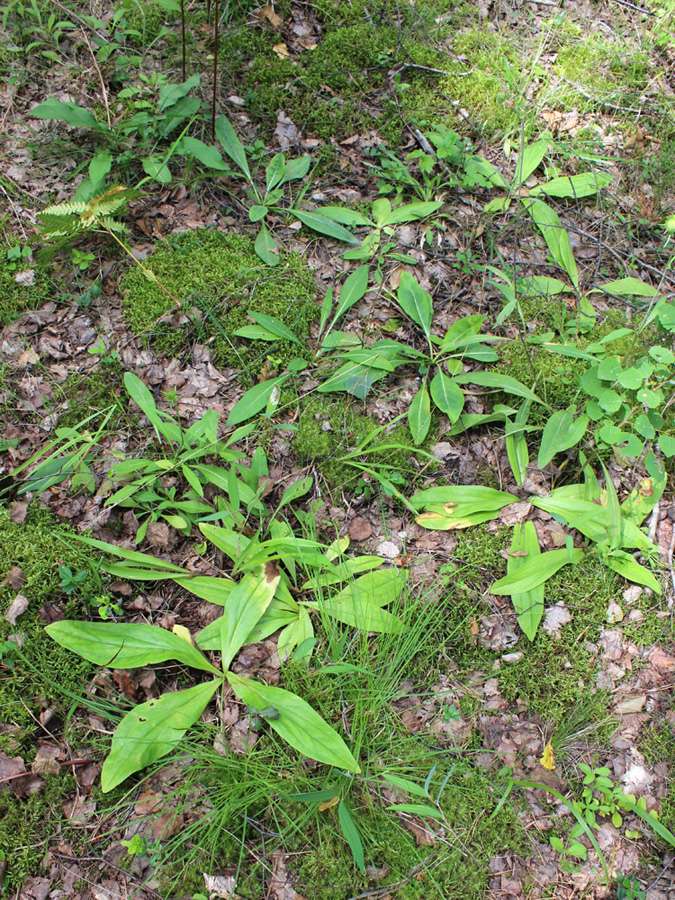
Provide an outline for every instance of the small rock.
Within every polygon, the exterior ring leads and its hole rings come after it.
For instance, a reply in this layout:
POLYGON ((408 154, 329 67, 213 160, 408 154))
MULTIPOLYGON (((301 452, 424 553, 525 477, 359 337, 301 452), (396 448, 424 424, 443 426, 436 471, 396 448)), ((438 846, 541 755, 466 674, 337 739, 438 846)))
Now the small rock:
POLYGON ((621 607, 612 599, 611 599, 608 606, 606 614, 606 619, 609 624, 612 625, 622 621, 624 617, 624 613, 621 607))
POLYGON ((635 584, 630 586, 623 591, 623 598, 626 604, 630 605, 634 603, 639 599, 643 592, 643 588, 639 585, 635 584))
POLYGON ((399 555, 399 549, 397 545, 390 541, 384 541, 376 548, 376 554, 385 558, 393 560, 399 555))

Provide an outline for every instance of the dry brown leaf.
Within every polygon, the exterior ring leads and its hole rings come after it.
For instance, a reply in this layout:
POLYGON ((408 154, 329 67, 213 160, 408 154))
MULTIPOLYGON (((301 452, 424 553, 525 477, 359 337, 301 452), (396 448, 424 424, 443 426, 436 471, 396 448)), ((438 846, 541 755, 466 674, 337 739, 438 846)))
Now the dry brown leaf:
POLYGON ((22 594, 17 594, 7 611, 4 618, 14 627, 16 623, 16 619, 24 613, 28 608, 30 600, 22 594))
POLYGON ((25 581, 25 576, 21 568, 17 566, 12 566, 8 571, 6 576, 0 584, 0 587, 3 587, 8 584, 13 591, 20 591, 25 581))
POLYGON ((273 52, 281 59, 285 59, 290 58, 290 54, 287 45, 282 42, 273 46, 273 52))
POLYGON ((259 19, 266 19, 275 28, 279 28, 282 22, 282 21, 271 4, 267 4, 257 11, 259 19))
POLYGON ((16 501, 10 504, 10 514, 9 512, 10 520, 15 524, 23 524, 28 510, 28 502, 16 501))
POLYGON ((355 541, 363 541, 368 539, 372 533, 372 525, 370 521, 363 517, 357 516, 350 522, 348 530, 349 537, 355 541))

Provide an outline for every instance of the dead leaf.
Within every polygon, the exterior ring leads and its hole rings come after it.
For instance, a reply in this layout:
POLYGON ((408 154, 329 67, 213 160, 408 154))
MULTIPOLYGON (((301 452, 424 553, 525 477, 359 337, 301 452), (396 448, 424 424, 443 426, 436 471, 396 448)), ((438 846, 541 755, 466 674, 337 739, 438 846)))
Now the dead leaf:
POLYGON ((218 875, 214 876, 203 873, 205 883, 205 887, 210 899, 219 898, 223 900, 229 900, 234 897, 233 893, 236 883, 236 878, 232 875, 218 875))
POLYGON ((3 587, 8 584, 13 591, 20 591, 25 581, 25 576, 21 568, 17 566, 11 566, 2 582, 0 582, 0 587, 3 587))
POLYGON ((272 875, 269 887, 269 894, 270 900, 304 900, 293 888, 285 863, 283 851, 275 851, 272 855, 272 875))
POLYGON ((371 522, 363 517, 357 516, 350 522, 348 530, 349 537, 355 541, 363 541, 368 539, 372 533, 372 526, 371 522))
POLYGON ((61 752, 59 748, 51 745, 46 745, 38 749, 31 767, 31 772, 35 775, 55 775, 59 773, 61 769, 58 758, 61 752))
POLYGON ((30 269, 22 271, 16 274, 14 279, 17 284, 27 286, 33 286, 35 283, 35 270, 30 269))
POLYGON ((290 54, 288 48, 286 44, 282 42, 272 47, 274 53, 281 59, 285 59, 290 58, 290 54))
POLYGON ((257 11, 259 19, 267 19, 270 24, 275 28, 279 28, 282 22, 282 21, 271 4, 267 4, 257 11))
POLYGON ((618 703, 614 708, 614 713, 618 715, 628 715, 641 712, 646 702, 646 695, 643 694, 639 696, 626 698, 618 703))
POLYGON ((153 522, 148 527, 146 536, 149 544, 158 549, 168 549, 169 543, 169 526, 163 522, 153 522))
POLYGON ((15 626, 17 618, 23 614, 28 609, 29 601, 23 594, 17 594, 4 617, 12 626, 15 626))
POLYGON ((560 601, 546 611, 546 616, 542 626, 544 630, 553 637, 559 637, 559 633, 562 626, 572 621, 572 617, 563 601, 560 601))
POLYGON ((24 520, 25 520, 29 504, 27 502, 15 501, 10 504, 10 519, 13 523, 18 525, 23 524, 24 520))
POLYGON ((20 354, 17 359, 17 363, 18 367, 23 368, 33 365, 39 361, 39 356, 30 346, 20 354))

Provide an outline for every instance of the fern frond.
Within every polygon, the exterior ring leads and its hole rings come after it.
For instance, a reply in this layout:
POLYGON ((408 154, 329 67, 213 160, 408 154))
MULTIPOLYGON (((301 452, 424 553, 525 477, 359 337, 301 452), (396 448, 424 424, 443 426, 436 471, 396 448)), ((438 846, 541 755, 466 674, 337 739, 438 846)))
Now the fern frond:
POLYGON ((103 216, 98 219, 99 224, 108 230, 120 233, 126 233, 128 230, 126 225, 113 219, 109 216, 103 216))
POLYGON ((81 215, 88 209, 88 203, 81 201, 66 201, 66 202, 48 207, 37 215, 41 217, 47 215, 56 216, 81 215))

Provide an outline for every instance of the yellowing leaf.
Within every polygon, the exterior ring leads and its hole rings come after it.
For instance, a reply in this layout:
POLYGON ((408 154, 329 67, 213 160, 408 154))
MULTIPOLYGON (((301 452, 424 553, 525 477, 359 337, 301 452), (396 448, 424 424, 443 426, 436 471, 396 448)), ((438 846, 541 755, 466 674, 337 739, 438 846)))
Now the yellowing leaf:
POLYGON ((186 641, 189 645, 194 645, 194 640, 193 642, 192 636, 188 628, 179 624, 175 624, 172 629, 173 634, 177 636, 186 641))
POLYGON ((553 771, 556 767, 556 763, 553 748, 550 740, 545 747, 542 758, 540 760, 540 764, 549 771, 553 771))
POLYGON ((336 795, 330 799, 320 803, 318 807, 318 811, 324 811, 333 807, 340 802, 340 796, 336 795))
POLYGON ((273 50, 278 57, 278 58, 283 59, 290 58, 290 54, 286 44, 283 42, 273 46, 273 50))

